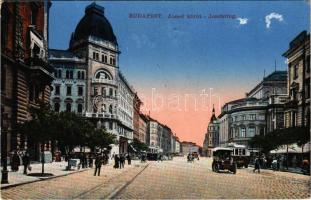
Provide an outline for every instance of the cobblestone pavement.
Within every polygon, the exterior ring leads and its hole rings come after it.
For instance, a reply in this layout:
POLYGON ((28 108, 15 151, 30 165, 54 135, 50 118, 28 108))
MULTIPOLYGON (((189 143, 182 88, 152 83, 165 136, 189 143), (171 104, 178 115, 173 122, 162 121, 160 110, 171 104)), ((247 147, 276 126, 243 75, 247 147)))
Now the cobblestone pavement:
POLYGON ((101 176, 93 176, 94 169, 48 180, 41 181, 27 184, 1 190, 1 199, 95 199, 108 197, 112 193, 118 188, 119 188, 125 183, 132 179, 148 165, 146 164, 142 164, 137 161, 134 161, 131 166, 125 165, 125 169, 115 169, 111 166, 103 166, 101 169, 101 176))
POLYGON ((252 168, 244 169, 238 169, 237 174, 225 173, 216 173, 211 171, 211 159, 204 158, 194 163, 187 163, 185 158, 174 158, 174 161, 167 161, 160 163, 152 163, 130 184, 118 193, 114 198, 155 199, 171 199, 175 198, 182 199, 192 199, 223 198, 237 199, 245 198, 249 199, 262 198, 310 198, 310 176, 284 172, 277 172, 269 170, 262 170, 260 174, 252 172, 252 168))

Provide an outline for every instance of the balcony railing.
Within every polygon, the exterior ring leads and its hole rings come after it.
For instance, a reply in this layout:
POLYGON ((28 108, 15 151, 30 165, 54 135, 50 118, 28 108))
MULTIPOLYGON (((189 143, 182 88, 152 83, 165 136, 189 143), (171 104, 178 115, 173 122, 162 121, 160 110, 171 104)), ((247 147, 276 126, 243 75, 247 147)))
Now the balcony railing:
POLYGON ((113 80, 105 79, 100 79, 92 78, 92 83, 100 83, 112 85, 117 86, 117 81, 113 80))
POLYGON ((86 117, 101 118, 116 119, 118 119, 118 116, 115 114, 99 113, 86 112, 85 115, 86 117))
POLYGON ((31 67, 32 68, 36 68, 40 69, 49 73, 53 73, 53 67, 48 64, 48 62, 47 62, 41 58, 37 57, 34 57, 29 59, 29 63, 31 67))

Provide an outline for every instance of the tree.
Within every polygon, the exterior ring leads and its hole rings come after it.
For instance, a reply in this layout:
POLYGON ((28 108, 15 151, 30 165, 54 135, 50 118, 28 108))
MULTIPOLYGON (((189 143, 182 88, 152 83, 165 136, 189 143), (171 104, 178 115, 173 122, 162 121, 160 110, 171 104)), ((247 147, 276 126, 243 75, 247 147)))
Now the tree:
POLYGON ((289 145, 296 143, 303 148, 303 145, 307 143, 310 139, 309 127, 289 127, 291 128, 282 129, 278 129, 263 136, 259 135, 257 135, 250 140, 250 145, 253 146, 259 147, 264 153, 268 153, 272 150, 284 145, 286 146, 287 168, 288 166, 288 153, 289 145))
MULTIPOLYGON (((71 112, 62 112, 58 114, 57 118, 56 129, 57 129, 56 136, 56 140, 58 141, 58 145, 62 148, 62 150, 67 155, 68 159, 71 153, 75 147, 80 146, 84 146, 87 142, 87 138, 92 132, 94 128, 94 126, 86 119, 71 112)), ((68 160, 68 167, 69 165, 69 158, 68 160)))
POLYGON ((96 147, 101 149, 102 151, 105 147, 107 149, 109 148, 111 144, 115 144, 116 142, 116 136, 108 132, 104 129, 96 129, 96 128, 90 133, 92 134, 88 135, 87 146, 88 146, 94 151, 96 147))
POLYGON ((50 106, 48 104, 40 103, 40 107, 32 107, 29 109, 31 116, 31 120, 24 122, 26 123, 21 123, 17 125, 18 132, 23 134, 29 138, 27 139, 32 141, 36 144, 40 144, 41 146, 41 155, 42 171, 41 173, 43 176, 44 172, 44 162, 45 164, 44 155, 44 147, 45 143, 54 139, 55 138, 56 128, 56 121, 57 117, 56 117, 55 113, 50 110, 50 106))
POLYGON ((134 148, 139 151, 147 151, 148 149, 148 145, 147 145, 144 143, 143 143, 136 138, 134 138, 132 143, 131 144, 133 147, 134 148))

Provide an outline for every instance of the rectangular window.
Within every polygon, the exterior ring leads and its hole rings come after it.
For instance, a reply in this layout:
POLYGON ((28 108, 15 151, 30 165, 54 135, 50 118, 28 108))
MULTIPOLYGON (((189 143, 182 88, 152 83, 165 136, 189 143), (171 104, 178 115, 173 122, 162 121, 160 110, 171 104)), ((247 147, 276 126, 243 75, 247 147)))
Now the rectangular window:
POLYGON ((109 129, 112 130, 113 128, 113 123, 111 122, 109 122, 109 129))
POLYGON ((94 54, 96 55, 96 58, 94 59, 99 60, 99 54, 98 53, 94 54))
POLYGON ((101 90, 101 95, 106 96, 106 88, 104 87, 101 88, 102 92, 101 90))
POLYGON ((94 95, 98 95, 98 91, 97 87, 94 87, 94 95))
POLYGON ((251 114, 250 117, 251 120, 256 120, 256 115, 255 114, 251 114))
POLYGON ((83 86, 78 86, 78 96, 82 96, 83 94, 83 86))
POLYGON ((71 86, 67 86, 67 94, 66 92, 67 96, 70 96, 71 95, 71 91, 72 87, 71 86))
POLYGON ((56 85, 55 88, 55 95, 60 95, 60 85, 56 85))
POLYGON ((298 78, 298 65, 297 63, 294 67, 294 79, 298 78))
POLYGON ((255 128, 254 127, 250 127, 248 130, 248 137, 254 137, 255 135, 255 128))
POLYGON ((93 53, 93 59, 97 58, 96 57, 96 53, 94 51, 93 53))

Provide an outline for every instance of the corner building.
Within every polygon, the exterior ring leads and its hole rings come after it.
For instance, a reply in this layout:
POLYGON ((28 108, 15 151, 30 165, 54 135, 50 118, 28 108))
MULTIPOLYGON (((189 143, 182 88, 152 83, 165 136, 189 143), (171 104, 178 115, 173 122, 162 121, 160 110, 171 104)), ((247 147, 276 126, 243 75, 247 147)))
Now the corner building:
POLYGON ((109 132, 116 135, 120 145, 112 145, 111 154, 127 153, 128 144, 133 138, 133 101, 135 94, 133 89, 119 70, 118 58, 120 53, 117 41, 111 25, 104 15, 104 8, 94 2, 85 8, 85 14, 76 27, 75 31, 72 33, 68 50, 50 50, 51 55, 49 59, 55 70, 55 75, 59 75, 53 83, 54 90, 52 94, 51 101, 52 105, 56 111, 65 111, 77 112, 88 118, 97 125, 97 127, 104 128, 109 132), (57 85, 61 85, 64 91, 58 93, 57 85))

